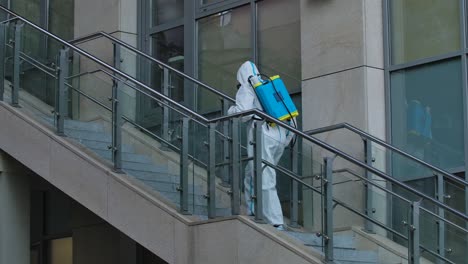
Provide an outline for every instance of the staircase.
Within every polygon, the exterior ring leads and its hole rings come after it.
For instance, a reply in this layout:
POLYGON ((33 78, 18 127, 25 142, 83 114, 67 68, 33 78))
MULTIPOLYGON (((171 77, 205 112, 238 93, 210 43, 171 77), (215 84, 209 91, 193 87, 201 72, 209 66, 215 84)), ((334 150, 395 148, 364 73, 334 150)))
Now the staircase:
MULTIPOLYGON (((381 251, 374 247, 362 246, 353 232, 340 232, 333 228, 338 221, 333 222, 334 207, 347 212, 342 215, 352 215, 360 224, 368 222, 385 229, 381 236, 387 238, 387 233, 402 237, 414 246, 408 247, 407 254, 416 254, 418 261, 424 259, 419 257, 422 246, 419 245, 419 211, 424 209, 419 200, 424 200, 434 205, 441 211, 446 210, 447 212, 455 210, 425 194, 424 194, 403 185, 408 190, 418 195, 417 199, 403 201, 408 206, 408 215, 412 216, 404 222, 408 232, 392 230, 393 226, 385 221, 373 217, 368 205, 361 205, 359 202, 348 203, 339 198, 347 199, 340 196, 340 193, 333 194, 332 190, 338 175, 334 172, 334 158, 328 157, 325 160, 321 156, 314 160, 303 153, 295 152, 304 159, 301 163, 318 162, 323 169, 318 175, 301 174, 291 168, 275 167, 277 170, 286 170, 287 180, 295 180, 299 184, 302 191, 305 189, 316 197, 302 197, 302 203, 307 199, 308 205, 314 205, 313 209, 321 213, 322 223, 328 223, 328 226, 314 227, 320 231, 321 237, 318 237, 316 234, 302 230, 290 229, 281 233, 274 229, 270 232, 268 229, 273 227, 256 223, 250 220, 261 220, 258 214, 249 218, 245 216, 231 216, 231 210, 236 210, 236 207, 240 207, 240 199, 230 199, 235 195, 241 196, 240 185, 232 184, 230 187, 223 189, 220 180, 215 177, 219 163, 217 154, 220 148, 218 145, 230 145, 230 151, 223 153, 229 155, 221 159, 225 163, 221 165, 240 169, 244 167, 247 160, 241 155, 243 144, 250 144, 258 147, 255 142, 241 142, 239 132, 234 127, 240 128, 236 123, 242 116, 221 117, 227 119, 220 120, 215 118, 211 119, 175 102, 165 104, 163 111, 175 111, 182 119, 186 128, 191 124, 202 125, 204 134, 207 135, 206 142, 196 135, 189 135, 189 129, 182 129, 181 144, 206 146, 207 164, 199 167, 187 150, 189 148, 180 148, 179 151, 158 148, 163 145, 163 140, 156 140, 153 137, 150 143, 154 150, 154 155, 150 155, 141 149, 143 143, 134 143, 133 138, 125 140, 114 146, 122 146, 114 151, 121 151, 122 170, 132 181, 119 189, 116 186, 125 180, 127 176, 111 172, 111 168, 116 168, 118 163, 112 155, 112 151, 108 147, 114 144, 117 137, 110 131, 110 121, 103 118, 99 119, 99 114, 91 117, 90 120, 99 120, 87 122, 61 117, 60 112, 64 113, 69 99, 65 97, 66 91, 74 88, 79 92, 91 92, 91 94, 80 94, 94 103, 93 106, 108 114, 110 111, 113 120, 117 120, 116 131, 129 130, 120 123, 124 119, 119 105, 119 89, 135 89, 131 91, 144 91, 147 99, 156 105, 170 101, 171 99, 165 95, 153 94, 154 90, 118 69, 101 62, 67 43, 61 43, 68 46, 84 59, 87 63, 99 65, 111 73, 105 76, 105 71, 95 70, 95 69, 80 69, 82 76, 89 76, 98 72, 110 80, 108 83, 111 88, 107 90, 96 84, 90 87, 68 87, 65 84, 70 85, 68 77, 72 74, 66 72, 69 56, 68 51, 61 50, 59 67, 53 72, 47 72, 47 69, 41 69, 40 65, 36 67, 50 75, 57 74, 58 88, 56 90, 57 105, 42 107, 60 114, 54 118, 43 114, 51 111, 38 111, 40 108, 31 101, 41 101, 36 98, 27 102, 24 97, 33 97, 23 91, 18 96, 21 100, 19 104, 22 108, 30 110, 28 115, 31 119, 38 120, 48 125, 49 130, 43 133, 49 133, 47 137, 52 138, 49 134, 53 131, 60 133, 60 126, 55 126, 55 122, 63 121, 65 138, 54 135, 54 141, 63 144, 71 142, 79 146, 80 151, 91 154, 86 157, 97 158, 99 164, 102 164, 106 173, 101 172, 107 196, 103 198, 107 204, 101 207, 107 208, 101 212, 101 217, 111 219, 109 222, 122 230, 138 230, 133 233, 135 240, 142 240, 142 243, 150 249, 152 243, 157 245, 153 247, 155 252, 165 250, 166 239, 170 239, 163 236, 157 238, 148 235, 146 232, 158 228, 159 231, 166 229, 160 226, 169 222, 172 224, 167 226, 167 229, 178 227, 184 231, 186 236, 179 240, 175 239, 169 244, 176 248, 175 241, 198 245, 197 242, 209 242, 205 243, 215 247, 220 245, 221 249, 227 248, 221 243, 227 243, 232 240, 239 241, 235 252, 251 252, 251 255, 260 256, 260 252, 255 252, 257 245, 263 245, 263 241, 275 241, 267 245, 271 247, 266 249, 284 249, 285 247, 292 256, 299 256, 303 260, 311 255, 320 255, 321 258, 326 261, 330 260, 341 263, 402 263, 398 258, 384 258, 381 251), (132 214, 133 209, 148 208, 150 214, 157 210, 147 204, 155 204, 160 202, 153 202, 155 196, 158 200, 161 197, 172 208, 166 208, 159 204, 158 210, 164 207, 164 209, 153 215, 154 218, 163 217, 163 220, 159 222, 146 221, 145 212, 137 212, 142 214, 132 214), (188 213, 193 214, 196 219, 191 222, 186 217, 177 213, 176 208, 180 212, 181 194, 188 195, 188 213), (118 208, 122 204, 114 201, 121 197, 113 197, 114 200, 109 201, 107 196, 117 196, 121 194, 121 189, 128 191, 126 195, 131 196, 133 200, 121 206, 126 208, 118 208), (255 238, 262 237, 262 240, 242 241, 241 230, 245 236, 255 233, 255 238), (122 78, 139 85, 137 88, 131 86, 122 88, 122 78), (319 183, 313 186, 303 179, 318 176, 319 183), (169 163, 160 161, 165 159, 160 157, 174 156, 172 167, 168 165, 169 163), (132 225, 127 222, 121 223, 121 217, 129 215, 132 217, 132 225), (240 221, 228 228, 223 228, 225 223, 233 219, 240 221), (323 237, 333 236, 333 243, 325 243, 323 237), (277 237, 284 236, 290 239, 291 243, 287 243, 277 237), (140 201, 139 208, 132 208, 134 201, 140 201), (219 134, 222 134, 224 143, 218 144, 219 134), (229 236, 220 238, 218 234, 230 232, 229 236), (226 127, 231 126, 231 130, 217 128, 218 125, 226 127), (209 235, 203 233, 203 228, 210 229, 209 235), (188 188, 182 186, 181 181, 188 182, 188 188), (250 245, 251 248, 240 249, 242 245, 250 245), (117 209, 112 207, 112 201, 118 204, 117 209), (106 98, 110 94, 111 108, 106 98), (314 200, 318 196, 322 204, 319 204, 314 200), (139 229, 142 224, 148 224, 148 227, 139 229), (307 250, 306 254, 301 251, 303 247, 307 250), (138 182, 138 186, 133 186, 133 182, 138 182), (196 231, 186 231, 191 228, 196 231), (210 146, 216 146, 207 150, 210 146), (187 172, 190 169, 190 177, 187 172), (201 239, 197 241, 194 237, 201 239), (329 252, 324 254, 318 252, 329 252), (209 219, 209 221, 199 221, 209 219)), ((300 131, 291 128, 288 129, 300 136, 303 149, 321 148, 348 162, 349 166, 358 168, 355 181, 361 183, 366 189, 356 188, 355 191, 362 192, 358 195, 366 195, 377 189, 378 185, 367 178, 371 174, 381 177, 382 181, 394 182, 395 180, 383 172, 371 167, 371 157, 366 157, 367 163, 354 159, 345 153, 306 135, 300 131)), ((151 133, 132 123, 130 137, 147 136, 151 133)), ((227 97, 219 91, 202 84, 188 76, 182 75, 185 81, 207 88, 217 95, 227 97)), ((248 157, 249 161, 256 162, 256 168, 268 165, 256 152, 253 157, 248 157)), ((22 110, 8 106, 1 106, 11 113, 22 115, 22 110)), ((261 112, 252 113, 270 122, 278 122, 261 112)), ((231 179, 234 182, 235 179, 241 182, 241 175, 233 169, 230 171, 233 176, 231 179)), ((14 78, 14 85, 18 90, 21 87, 20 78, 14 78)), ((169 72, 173 70, 166 65, 159 65, 165 71, 167 77, 169 72)), ((11 98, 15 93, 4 94, 7 101, 15 101, 11 98)), ((16 61, 20 61, 20 49, 15 49, 16 61)), ((384 188, 380 190, 390 197, 394 194, 384 188)), ((4 143, 3 149, 10 147, 11 153, 17 149, 4 143)), ((455 211, 462 220, 466 220, 466 215, 455 211)), ((92 208, 93 202, 85 198, 83 204, 87 203, 92 208)), ((22 156, 27 156, 27 152, 17 154, 18 161, 22 156)), ((27 164, 34 159, 23 158, 22 161, 27 164)), ((19 67, 15 67, 14 74, 19 77, 19 67)), ((54 166, 49 165, 54 161, 45 162, 51 171, 54 166)), ((65 186, 67 178, 62 178, 63 182, 56 183, 65 186)), ((66 176, 79 178, 84 176, 81 174, 66 176)), ((22 34, 20 28, 15 31, 15 34, 22 34)), ((50 33, 44 31, 41 33, 47 37, 50 33)), ((444 261, 444 256, 435 255, 444 261)), ((45 151, 40 154, 53 155, 45 151)), ((409 257, 409 262, 417 262, 409 257)), ((420 244, 428 245, 427 240, 420 244)), ((164 113, 165 117, 169 116, 169 112, 164 113)), ((201 250, 196 253, 201 254, 205 251, 201 250)), ((165 258, 170 260, 174 255, 165 258)), ((282 260, 284 264, 290 260, 282 260)), ((21 18, 25 23, 31 23, 21 18)), ((3 133, 9 133, 4 128, 3 133)), ((83 86, 90 83, 83 82, 83 86)), ((89 104, 82 104, 88 108, 89 104)), ((353 223, 345 223, 351 226, 353 223)), ((265 251, 272 254, 277 253, 265 251)), ((13 138, 15 135, 8 135, 13 138)), ((256 191, 257 195, 261 190, 256 191)), ((97 208, 96 211, 103 208, 97 208)), ((19 45, 20 42, 14 44, 19 45)))
MULTIPOLYGON (((158 164, 151 159, 148 155, 139 154, 132 145, 122 144, 122 170, 128 175, 140 181, 145 186, 149 187, 154 191, 159 193, 172 204, 175 208, 179 209, 180 201, 180 193, 178 189, 180 186, 180 177, 170 172, 167 165, 158 164)), ((104 126, 98 122, 85 122, 73 120, 65 120, 65 135, 75 143, 77 143, 83 147, 90 150, 102 158, 108 161, 112 161, 112 154, 109 148, 111 144, 111 135, 106 130, 104 126)), ((206 188, 196 182, 189 184, 190 195, 189 196, 189 206, 191 213, 202 219, 207 219, 207 215, 206 188)), ((227 207, 216 209, 218 216, 227 216, 231 214, 231 209, 227 207)), ((51 126, 55 122, 52 118, 41 115, 41 119, 51 126)))
MULTIPOLYGON (((171 174, 166 166, 154 163, 147 155, 138 154, 132 146, 127 145, 123 145, 123 169, 128 175, 137 179, 157 192, 178 208, 180 203, 180 195, 177 190, 180 180, 178 175, 171 174)), ((72 140, 91 150, 104 159, 111 161, 111 153, 108 148, 111 143, 110 136, 105 130, 103 126, 95 122, 84 122, 72 120, 65 120, 65 134, 72 140)), ((356 248, 355 237, 351 234, 333 236, 335 240, 334 255, 336 260, 340 263, 345 264, 360 263, 364 264, 379 263, 377 252, 367 250, 359 250, 356 248)), ((195 215, 201 219, 206 219, 207 211, 206 199, 204 196, 205 191, 202 185, 190 185, 189 189, 194 191, 190 196, 189 203, 195 215)), ((323 251, 322 239, 315 234, 302 232, 290 231, 283 231, 284 233, 313 250, 323 251)), ((226 216, 230 215, 230 208, 217 208, 217 215, 222 216, 226 216)), ((51 118, 44 117, 43 119, 50 124, 54 123, 51 118)))

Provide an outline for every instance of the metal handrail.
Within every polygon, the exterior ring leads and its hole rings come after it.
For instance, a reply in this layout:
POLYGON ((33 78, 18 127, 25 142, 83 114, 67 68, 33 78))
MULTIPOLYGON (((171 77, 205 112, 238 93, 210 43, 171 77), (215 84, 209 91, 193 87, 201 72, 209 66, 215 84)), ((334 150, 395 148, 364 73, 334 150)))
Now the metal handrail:
POLYGON ((210 122, 219 122, 229 120, 233 118, 251 115, 255 115, 269 122, 273 122, 277 125, 282 127, 309 141, 338 156, 354 164, 371 172, 392 183, 397 185, 402 188, 407 190, 447 210, 467 221, 468 217, 467 215, 454 209, 427 195, 410 187, 406 184, 395 179, 389 175, 367 164, 324 142, 314 137, 310 136, 304 132, 297 129, 272 117, 261 111, 254 109, 252 110, 246 111, 211 119, 210 122))
POLYGON ((468 182, 463 180, 448 172, 444 170, 426 162, 408 153, 407 153, 396 147, 387 143, 384 141, 361 130, 347 123, 341 123, 333 125, 307 131, 304 132, 309 135, 313 135, 320 134, 325 132, 329 132, 340 129, 347 129, 363 137, 373 141, 401 155, 442 174, 449 179, 466 187, 468 187, 468 182))
MULTIPOLYGON (((246 111, 211 119, 209 119, 197 113, 185 106, 179 103, 165 95, 154 90, 145 84, 137 80, 131 76, 117 69, 91 54, 71 44, 57 36, 45 30, 26 19, 20 16, 1 5, 0 9, 17 17, 16 19, 20 20, 37 30, 59 42, 65 46, 88 58, 98 64, 125 78, 142 87, 166 101, 179 108, 187 112, 191 118, 196 118, 206 123, 214 123, 233 119, 234 118, 249 115, 255 115, 267 121, 275 124, 284 128, 332 153, 381 177, 388 181, 421 197, 458 216, 468 222, 468 216, 461 212, 448 206, 433 198, 412 188, 406 184, 397 180, 375 168, 368 165, 338 149, 289 125, 278 120, 257 109, 246 111)), ((203 86, 203 83, 168 66, 166 67, 172 69, 191 80, 203 86)), ((111 36, 107 37, 119 41, 111 36)), ((129 46, 128 44, 123 44, 129 46)))
MULTIPOLYGON (((308 134, 311 135, 344 128, 345 128, 380 144, 391 149, 399 154, 441 173, 445 176, 458 183, 468 187, 468 182, 465 181, 443 170, 421 160, 389 144, 357 128, 347 123, 341 123, 339 124, 325 127, 314 130, 307 131, 308 134)), ((195 79, 192 77, 154 58, 130 45, 102 31, 101 31, 70 40, 70 43, 81 43, 87 41, 96 39, 102 36, 113 41, 138 54, 158 64, 175 72, 183 77, 195 82, 205 88, 234 103, 235 99, 220 91, 195 79)))
POLYGON ((102 37, 104 37, 136 53, 157 64, 162 68, 166 68, 176 73, 184 78, 189 80, 205 88, 227 100, 235 104, 235 99, 224 93, 196 79, 176 69, 161 61, 154 58, 132 46, 127 43, 120 40, 103 31, 98 32, 83 36, 69 41, 69 43, 74 44, 81 43, 85 41, 93 40, 102 37))
MULTIPOLYGON (((339 199, 333 198, 333 201, 337 204, 350 211, 379 226, 384 229, 404 239, 408 239, 407 237, 391 228, 386 226, 378 221, 358 211, 339 199)), ((270 167, 275 168, 280 172, 285 174, 289 176, 290 178, 306 187, 319 194, 322 195, 322 192, 315 187, 305 182, 296 174, 288 170, 281 167, 278 167, 271 163, 267 161, 263 161, 266 165, 270 167)))

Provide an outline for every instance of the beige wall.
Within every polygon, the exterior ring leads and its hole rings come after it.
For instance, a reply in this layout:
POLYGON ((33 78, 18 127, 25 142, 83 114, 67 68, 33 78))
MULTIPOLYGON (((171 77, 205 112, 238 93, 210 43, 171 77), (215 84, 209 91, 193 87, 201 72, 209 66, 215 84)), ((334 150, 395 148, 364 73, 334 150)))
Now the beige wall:
MULTIPOLYGON (((89 34, 101 31, 108 33, 136 47, 137 36, 137 2, 129 0, 117 0, 99 1, 81 0, 75 2, 75 37, 80 37, 89 34)), ((104 74, 94 74, 79 78, 79 82, 74 82, 85 92, 99 99, 100 102, 110 106, 108 99, 112 94, 112 78, 104 74)), ((114 61, 113 54, 113 46, 111 41, 105 38, 101 38, 77 45, 112 66, 114 61)), ((79 105, 73 109, 75 109, 74 117, 83 120, 91 120, 97 117, 103 116, 109 119, 111 115, 100 107, 85 98, 75 99, 75 103, 79 105)), ((136 106, 136 96, 134 90, 123 85, 121 102, 125 115, 131 118, 135 116, 136 106)), ((126 48, 121 48, 121 70, 134 77, 136 73, 136 54, 129 52, 126 48)), ((79 59, 76 55, 75 60, 77 66, 74 73, 90 71, 104 68, 81 56, 79 59)))
MULTIPOLYGON (((302 83, 303 127, 307 130, 335 124, 343 122, 347 122, 380 138, 385 139, 385 104, 383 60, 383 45, 382 0, 339 0, 319 1, 301 0, 302 73, 303 79, 302 83)), ((332 132, 317 137, 343 150, 353 156, 363 161, 363 147, 362 140, 357 136, 350 133, 338 132, 332 132)), ((347 202, 358 209, 363 209, 363 184, 344 183, 335 185, 335 197, 347 202)), ((338 206, 335 210, 336 227, 344 227, 355 224, 362 225, 362 221, 338 206)), ((364 175, 362 170, 338 158, 333 169, 350 168, 364 175)), ((312 154, 316 161, 321 162, 321 157, 332 155, 316 147, 312 154)), ((319 212, 319 203, 315 203, 315 227, 311 224, 312 219, 308 219, 310 228, 317 228, 319 212)), ((338 183, 348 179, 356 179, 349 175, 341 174, 335 176, 334 182, 338 183)), ((380 218, 385 219, 385 206, 381 204, 375 204, 380 218)), ((380 162, 379 166, 385 167, 383 156, 379 156, 376 162, 380 162)), ((305 210, 312 207, 305 205, 305 210)), ((306 211, 305 215, 313 215, 306 211)))

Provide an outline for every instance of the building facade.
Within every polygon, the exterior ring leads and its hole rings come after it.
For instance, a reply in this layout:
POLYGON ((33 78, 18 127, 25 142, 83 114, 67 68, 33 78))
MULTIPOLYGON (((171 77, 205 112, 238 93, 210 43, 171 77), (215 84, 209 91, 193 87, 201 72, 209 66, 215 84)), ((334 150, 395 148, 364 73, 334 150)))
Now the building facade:
MULTIPOLYGON (((126 42, 160 61, 201 81, 232 97, 236 95, 236 73, 240 65, 247 60, 255 62, 262 73, 270 76, 278 74, 283 78, 292 98, 300 110, 299 129, 306 131, 345 122, 365 131, 424 161, 464 179, 467 166, 468 135, 467 0, 178 0, 100 0, 2 0, 2 4, 38 25, 64 39, 72 40, 101 30, 126 42)), ((68 223, 57 238, 39 233, 35 218, 31 218, 31 263, 55 264, 53 257, 55 247, 66 247, 59 250, 73 255, 74 263, 95 263, 77 259, 74 251, 84 249, 71 246, 82 223, 70 224, 72 211, 87 211, 60 191, 40 181, 38 175, 30 173, 27 180, 31 185, 31 204, 25 205, 44 227, 44 212, 37 212, 48 200, 36 195, 59 195, 66 205, 55 205, 69 216, 59 215, 52 228, 68 223), (47 186, 47 191, 38 192, 33 186, 47 186)), ((127 51, 121 54, 120 68, 147 85, 205 116, 214 117, 223 115, 228 105, 221 97, 175 75, 169 75, 169 89, 165 90, 166 72, 131 52, 127 51)), ((373 166, 392 175, 417 190, 438 198, 437 174, 379 146, 371 145, 373 166)), ((341 199, 361 207, 372 206, 374 218, 399 231, 406 214, 399 203, 378 192, 364 195, 366 186, 349 184, 350 176, 340 175, 334 187, 341 199)), ((164 107, 127 87, 121 100, 124 114, 146 130, 164 135, 164 107)), ((300 190, 299 223, 311 231, 323 224, 317 211, 321 200, 311 191, 300 190)), ((327 132, 315 136, 357 158, 365 155, 362 139, 349 133, 327 132)), ((60 45, 31 32, 25 48, 28 54, 42 57, 46 66, 57 62, 56 51, 60 45)), ((22 78, 22 89, 52 106, 56 99, 50 87, 54 82, 38 74, 22 78)), ((301 155, 310 159, 311 163, 302 158, 299 165, 306 176, 303 181, 314 185, 313 175, 329 152, 302 144, 300 148, 301 155)), ((114 228, 94 219, 108 233, 107 240, 116 235, 121 243, 131 244, 137 259, 127 263, 165 263, 114 228)), ((467 202, 465 187, 447 181, 444 185, 445 203, 462 212, 466 212, 467 202)), ((99 111, 92 107, 83 98, 70 94, 69 115, 81 120, 94 120, 99 111)), ((110 62, 114 56, 111 44, 98 40, 77 42, 77 46, 100 57, 104 62, 110 62)), ((292 186, 290 179, 280 174, 277 178, 279 194, 286 217, 290 217, 291 190, 292 186)), ((366 225, 363 220, 338 207, 336 211, 335 229, 366 225)), ((398 194, 405 195, 405 191, 375 175, 370 175, 371 181, 398 194)), ((78 73, 94 67, 74 58, 72 68, 78 73)), ((424 223, 420 232, 431 234, 435 230, 434 223, 424 223)), ((98 81, 80 78, 78 82, 93 84, 91 90, 100 85, 98 81)), ((338 158, 336 168, 350 168, 349 162, 338 158)), ((460 250, 452 256, 456 262, 463 258, 460 250)), ((167 117, 174 122, 179 115, 170 112, 167 117)), ((451 249, 463 249, 463 243, 454 243, 451 249)), ((288 167, 292 160, 285 155, 283 162, 288 167)), ((387 231, 375 227, 374 232, 385 235, 387 231)), ((7 80, 13 69, 5 69, 7 80)), ((33 68, 24 67, 23 71, 35 72, 33 68)), ((463 226, 456 218, 446 217, 463 226)), ((447 236, 447 245, 454 236, 447 236)), ((108 94, 100 94, 104 101, 108 94)))

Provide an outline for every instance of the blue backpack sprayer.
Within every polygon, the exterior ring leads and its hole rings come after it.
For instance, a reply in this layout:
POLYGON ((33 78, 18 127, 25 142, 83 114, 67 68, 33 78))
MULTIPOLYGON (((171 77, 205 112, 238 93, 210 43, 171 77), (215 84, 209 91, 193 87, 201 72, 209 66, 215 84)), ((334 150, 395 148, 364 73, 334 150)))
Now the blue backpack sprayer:
POLYGON ((256 94, 258 99, 264 110, 267 114, 282 121, 288 121, 292 120, 295 124, 295 122, 293 118, 299 115, 298 111, 288 92, 286 87, 279 75, 269 77, 255 72, 255 68, 252 63, 253 72, 255 75, 249 77, 249 81, 256 94), (266 77, 266 80, 262 80, 261 76, 266 77))

